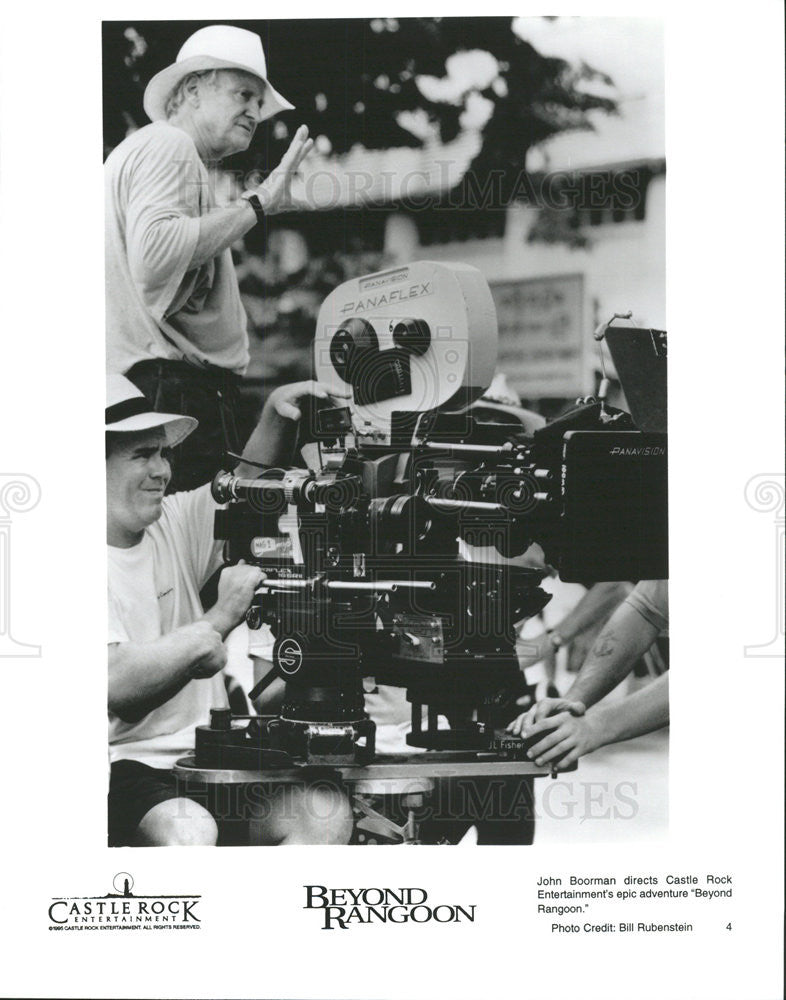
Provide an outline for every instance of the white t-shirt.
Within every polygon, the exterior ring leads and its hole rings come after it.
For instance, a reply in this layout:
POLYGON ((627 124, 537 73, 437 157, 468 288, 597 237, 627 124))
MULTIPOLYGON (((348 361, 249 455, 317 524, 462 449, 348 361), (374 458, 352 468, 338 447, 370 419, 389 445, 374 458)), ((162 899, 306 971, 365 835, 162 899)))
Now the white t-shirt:
MULTIPOLYGON (((199 596, 200 589, 221 563, 221 542, 213 540, 213 522, 216 508, 208 484, 196 490, 175 494, 164 499, 162 517, 147 529, 141 543, 131 548, 108 547, 109 643, 148 642, 202 617, 203 611, 199 596)), ((154 767, 170 768, 177 759, 194 748, 194 726, 208 723, 210 709, 228 706, 223 675, 220 671, 215 677, 190 681, 176 695, 135 723, 126 722, 109 712, 110 760, 135 759, 154 767)))
POLYGON ((189 268, 199 234, 199 218, 216 206, 210 178, 191 138, 183 130, 159 121, 134 132, 111 153, 105 164, 106 339, 108 372, 126 373, 137 361, 153 358, 184 359, 198 365, 207 362, 243 375, 249 360, 247 324, 229 248, 198 268, 189 268))
POLYGON ((661 635, 669 636, 668 580, 643 580, 638 583, 626 600, 628 604, 635 608, 648 622, 658 629, 661 635))

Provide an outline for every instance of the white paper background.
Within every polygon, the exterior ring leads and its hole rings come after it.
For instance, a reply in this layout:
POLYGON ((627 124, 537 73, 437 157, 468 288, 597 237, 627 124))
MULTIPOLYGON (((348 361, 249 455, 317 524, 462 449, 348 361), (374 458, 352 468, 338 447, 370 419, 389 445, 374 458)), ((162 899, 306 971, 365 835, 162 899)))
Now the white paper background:
MULTIPOLYGON (((4 693, 2 736, 4 805, 0 936, 6 955, 0 974, 2 995, 382 998, 439 996, 618 997, 774 998, 781 996, 783 660, 744 658, 743 646, 768 641, 776 627, 776 514, 752 511, 743 498, 750 477, 782 469, 783 201, 782 8, 774 2, 755 2, 728 13, 697 2, 641 11, 667 15, 671 505, 672 689, 670 837, 664 844, 523 849, 373 851, 339 848, 110 851, 105 847, 105 698, 103 485, 100 410, 104 407, 100 20, 128 17, 133 9, 116 3, 70 5, 6 4, 2 17, 2 145, 0 167, 2 374, 0 471, 32 474, 41 484, 42 500, 34 510, 14 516, 10 587, 14 636, 43 647, 42 659, 0 658, 4 693), (534 882, 540 875, 713 872, 733 872, 736 896, 726 906, 634 908, 616 919, 691 920, 697 931, 686 936, 551 936, 548 919, 535 917, 534 882), (52 934, 45 914, 52 895, 101 895, 124 868, 148 891, 202 893, 203 930, 189 934, 52 934), (475 925, 371 926, 328 934, 318 930, 318 913, 302 911, 304 882, 340 886, 425 886, 434 901, 478 904, 475 925)), ((283 10, 236 2, 232 17, 368 15, 368 10, 306 6, 283 10)), ((216 4, 136 4, 132 13, 141 18, 221 16, 216 4)), ((567 13, 631 14, 631 3, 594 7, 573 3, 567 13)), ((401 1, 396 14, 423 13, 401 1)))

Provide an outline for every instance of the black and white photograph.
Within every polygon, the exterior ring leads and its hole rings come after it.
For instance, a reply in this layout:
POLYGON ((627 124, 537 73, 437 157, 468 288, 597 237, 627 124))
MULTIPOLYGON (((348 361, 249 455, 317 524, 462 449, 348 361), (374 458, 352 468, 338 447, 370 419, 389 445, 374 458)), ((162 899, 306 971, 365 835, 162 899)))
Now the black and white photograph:
POLYGON ((109 636, 109 845, 260 844, 528 844, 555 839, 568 813, 585 808, 571 777, 585 754, 605 800, 595 812, 619 815, 626 837, 667 830, 668 592, 663 27, 657 20, 473 17, 244 22, 106 22, 103 27, 109 636), (646 816, 637 815, 640 779, 648 782, 646 816))
POLYGON ((784 10, 768 0, 723 13, 692 3, 556 6, 550 11, 288 6, 88 2, 79 7, 14 5, 0 11, 0 427, 0 665, 5 683, 0 996, 305 1000, 480 1000, 511 993, 526 1000, 779 1000, 783 997, 784 563, 784 10))

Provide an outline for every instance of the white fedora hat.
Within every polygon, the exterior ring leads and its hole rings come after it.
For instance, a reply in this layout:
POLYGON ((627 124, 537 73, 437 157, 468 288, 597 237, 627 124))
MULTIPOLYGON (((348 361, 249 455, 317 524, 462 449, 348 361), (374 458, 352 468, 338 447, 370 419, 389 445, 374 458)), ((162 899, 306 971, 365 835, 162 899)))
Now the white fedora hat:
POLYGON ((292 109, 293 105, 279 94, 268 81, 265 56, 260 37, 255 33, 235 27, 223 25, 215 25, 200 29, 188 38, 180 50, 175 63, 167 67, 154 76, 147 85, 144 96, 144 110, 152 121, 166 120, 166 104, 175 87, 190 73, 219 69, 231 69, 245 71, 261 79, 266 85, 261 114, 262 121, 282 111, 292 109))
POLYGON ((138 432, 162 427, 165 432, 168 446, 173 447, 183 441, 198 425, 198 420, 189 416, 154 412, 149 401, 131 381, 119 374, 108 374, 107 379, 107 397, 105 415, 105 430, 113 432, 138 432))

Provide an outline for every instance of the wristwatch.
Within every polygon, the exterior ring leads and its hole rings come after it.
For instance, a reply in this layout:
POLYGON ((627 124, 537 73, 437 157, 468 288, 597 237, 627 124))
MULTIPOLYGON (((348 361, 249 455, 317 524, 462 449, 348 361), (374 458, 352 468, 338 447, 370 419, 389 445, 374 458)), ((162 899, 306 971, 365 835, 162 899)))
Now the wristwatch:
POLYGON ((258 224, 264 219, 265 215, 263 207, 257 195, 252 192, 245 192, 240 196, 249 203, 254 210, 258 224))
POLYGON ((564 645, 564 641, 561 635, 558 631, 549 629, 547 632, 552 645, 555 650, 559 650, 564 645))

